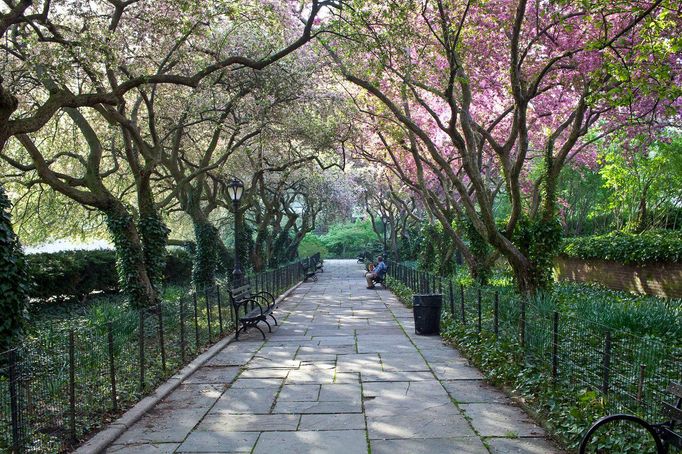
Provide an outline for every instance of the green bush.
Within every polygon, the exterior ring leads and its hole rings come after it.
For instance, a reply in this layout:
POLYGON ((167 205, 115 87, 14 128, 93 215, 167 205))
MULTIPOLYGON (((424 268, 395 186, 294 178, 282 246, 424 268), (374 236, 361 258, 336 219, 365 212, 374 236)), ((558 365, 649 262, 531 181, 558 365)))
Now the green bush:
POLYGON ((329 252, 327 248, 322 241, 318 237, 313 234, 307 234, 300 243, 298 247, 298 253, 300 257, 308 257, 313 255, 320 252, 321 257, 326 258, 329 252))
POLYGON ((29 271, 32 283, 30 294, 31 298, 45 299, 56 297, 82 297, 96 290, 105 291, 113 291, 118 289, 118 276, 116 272, 116 258, 114 250, 63 251, 55 253, 40 253, 27 256, 29 271))
POLYGON ((364 251, 369 251, 375 253, 382 250, 382 246, 377 235, 372 229, 370 221, 359 221, 354 223, 340 224, 336 224, 331 226, 328 233, 319 237, 321 241, 328 250, 331 256, 335 258, 352 258, 364 251))
MULTIPOLYGON (((33 254, 27 256, 29 275, 31 279, 30 297, 44 300, 54 298, 68 299, 73 298, 81 298, 95 291, 114 292, 119 290, 119 283, 116 271, 116 256, 113 250, 99 249, 101 250, 83 250, 33 254)), ((191 277, 192 258, 189 253, 181 249, 173 249, 168 252, 164 273, 164 282, 171 284, 186 284, 191 277)))
POLYGON ((166 262, 164 272, 164 284, 169 285, 185 285, 189 283, 191 279, 193 264, 193 258, 191 253, 185 249, 181 248, 173 248, 168 250, 166 257, 166 262))
POLYGON ((626 264, 662 263, 677 263, 682 262, 682 233, 674 232, 651 231, 638 234, 618 232, 597 236, 572 238, 564 240, 561 251, 564 256, 586 259, 599 259, 619 262, 626 264))

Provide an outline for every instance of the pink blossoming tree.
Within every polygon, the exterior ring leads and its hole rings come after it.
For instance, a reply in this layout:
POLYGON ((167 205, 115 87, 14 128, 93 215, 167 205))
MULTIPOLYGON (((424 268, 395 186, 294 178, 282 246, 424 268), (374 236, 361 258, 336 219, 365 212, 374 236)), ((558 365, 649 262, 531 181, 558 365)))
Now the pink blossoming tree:
POLYGON ((616 133, 629 135, 635 144, 679 119, 681 71, 680 34, 682 24, 679 1, 552 1, 496 0, 491 1, 415 0, 402 2, 355 1, 335 17, 335 34, 322 41, 348 82, 355 86, 355 103, 366 115, 366 139, 358 148, 360 153, 386 166, 417 193, 454 239, 472 269, 480 265, 460 230, 452 227, 452 218, 464 218, 511 265, 520 292, 533 292, 551 282, 551 262, 561 234, 557 219, 557 180, 563 168, 573 162, 585 165, 594 160, 593 144, 616 133), (503 217, 497 211, 502 201, 511 208, 503 217))

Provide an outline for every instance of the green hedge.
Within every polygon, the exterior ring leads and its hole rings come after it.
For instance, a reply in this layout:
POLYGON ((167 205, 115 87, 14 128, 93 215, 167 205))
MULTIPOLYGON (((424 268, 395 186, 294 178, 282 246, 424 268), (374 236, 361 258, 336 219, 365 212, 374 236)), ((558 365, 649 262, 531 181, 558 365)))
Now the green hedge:
POLYGON ((614 261, 626 264, 662 263, 677 263, 682 262, 682 233, 676 232, 646 232, 639 234, 634 234, 619 232, 613 232, 605 235, 564 239, 562 247, 562 254, 566 256, 584 259, 597 259, 614 261))
MULTIPOLYGON (((41 299, 82 297, 94 291, 101 291, 110 292, 119 290, 118 276, 116 270, 116 256, 113 250, 100 249, 96 250, 63 251, 55 253, 43 253, 27 255, 28 269, 31 282, 30 297, 41 299)), ((176 284, 188 283, 191 277, 192 258, 189 253, 181 249, 173 249, 168 252, 164 274, 165 283, 176 284)))

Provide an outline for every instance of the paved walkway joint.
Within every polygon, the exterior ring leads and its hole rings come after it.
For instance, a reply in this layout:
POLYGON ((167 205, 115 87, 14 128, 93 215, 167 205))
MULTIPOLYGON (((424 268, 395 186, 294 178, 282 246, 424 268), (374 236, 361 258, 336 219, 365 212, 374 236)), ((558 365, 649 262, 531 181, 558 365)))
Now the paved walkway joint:
POLYGON ((455 350, 441 342, 440 338, 415 335, 412 314, 388 290, 366 290, 362 267, 351 260, 328 260, 317 282, 303 284, 281 303, 277 313, 280 323, 264 342, 256 329, 223 349, 113 443, 106 452, 119 454, 144 453, 364 453, 381 454, 457 453, 461 454, 498 453, 545 454, 559 452, 546 438, 545 433, 501 392, 485 384, 482 375, 455 350))

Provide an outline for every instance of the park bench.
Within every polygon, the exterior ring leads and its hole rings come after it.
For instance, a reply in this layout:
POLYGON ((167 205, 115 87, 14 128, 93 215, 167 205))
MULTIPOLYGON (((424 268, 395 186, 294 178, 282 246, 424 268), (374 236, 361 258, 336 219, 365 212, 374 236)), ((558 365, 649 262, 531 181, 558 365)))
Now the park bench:
POLYGON ((307 259, 301 261, 300 264, 304 278, 304 282, 308 281, 309 279, 315 282, 317 281, 316 270, 316 265, 307 259))
POLYGON ((598 436, 598 431, 611 424, 616 424, 623 421, 630 422, 640 426, 650 435, 655 443, 658 454, 668 454, 670 447, 674 447, 678 450, 682 449, 682 434, 679 427, 682 422, 682 384, 673 382, 669 386, 667 391, 672 394, 676 401, 675 405, 663 402, 662 414, 669 419, 661 423, 651 424, 644 420, 636 416, 628 414, 618 414, 605 416, 594 423, 587 432, 581 441, 579 448, 579 454, 585 454, 590 446, 593 438, 598 436))
POLYGON ((251 285, 247 284, 232 289, 229 293, 231 303, 234 309, 237 323, 237 329, 235 335, 235 339, 239 340, 239 335, 240 331, 246 332, 249 328, 253 327, 259 330, 265 340, 265 335, 258 325, 259 322, 264 322, 268 327, 269 332, 272 332, 270 325, 266 317, 270 317, 277 326, 277 321, 272 313, 276 307, 274 295, 266 291, 252 292, 251 285))
POLYGON ((323 267, 323 259, 322 261, 321 259, 316 262, 315 267, 316 272, 320 272, 318 273, 324 272, 323 267))
POLYGON ((383 288, 387 288, 385 281, 386 279, 386 274, 382 275, 384 276, 378 276, 372 279, 375 284, 380 284, 383 288))

